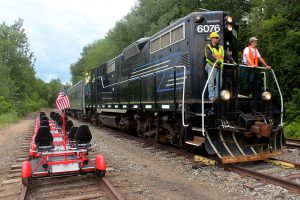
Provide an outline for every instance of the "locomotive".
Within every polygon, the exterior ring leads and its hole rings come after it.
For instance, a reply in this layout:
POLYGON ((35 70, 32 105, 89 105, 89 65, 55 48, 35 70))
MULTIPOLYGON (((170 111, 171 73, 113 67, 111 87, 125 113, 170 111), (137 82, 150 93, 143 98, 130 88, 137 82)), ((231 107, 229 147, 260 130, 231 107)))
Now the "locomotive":
POLYGON ((208 11, 206 12, 194 12, 182 18, 173 21, 166 27, 150 37, 141 38, 128 46, 116 57, 91 70, 89 78, 80 81, 68 90, 71 106, 66 113, 80 119, 88 119, 100 125, 136 132, 140 136, 153 138, 157 141, 171 144, 180 147, 187 145, 204 148, 209 154, 216 154, 223 163, 243 162, 261 160, 282 154, 283 128, 282 114, 283 110, 283 105, 281 93, 274 71, 258 67, 253 68, 244 65, 232 64, 225 58, 223 70, 218 69, 218 73, 222 74, 222 79, 217 80, 219 84, 219 97, 214 101, 209 100, 207 91, 209 74, 205 71, 205 46, 210 42, 209 33, 218 32, 221 37, 220 42, 227 54, 231 55, 234 60, 238 61, 237 32, 239 26, 229 13, 221 11, 208 11), (272 98, 276 94, 280 99, 272 98))

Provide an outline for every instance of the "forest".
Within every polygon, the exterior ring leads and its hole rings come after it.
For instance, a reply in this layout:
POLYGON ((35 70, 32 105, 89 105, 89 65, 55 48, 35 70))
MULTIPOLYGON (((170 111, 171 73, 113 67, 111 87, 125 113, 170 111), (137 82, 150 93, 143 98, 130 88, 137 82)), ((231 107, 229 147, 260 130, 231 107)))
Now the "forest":
MULTIPOLYGON (((229 12, 240 25, 238 36, 240 53, 247 44, 248 39, 252 36, 259 38, 259 48, 260 52, 276 73, 283 94, 285 105, 284 113, 285 121, 285 134, 289 137, 300 137, 300 76, 299 65, 300 59, 299 55, 300 43, 300 2, 295 0, 181 0, 137 0, 136 4, 127 15, 117 22, 113 28, 107 32, 106 36, 86 45, 82 50, 80 57, 70 66, 71 80, 73 84, 82 79, 89 70, 109 60, 119 54, 127 46, 140 38, 150 36, 165 27, 173 20, 184 16, 195 11, 220 10, 229 12)), ((0 28, 0 51, 1 57, 0 66, 3 73, 0 74, 0 113, 12 113, 19 116, 39 108, 52 105, 61 85, 59 80, 53 80, 48 84, 35 77, 34 64, 34 57, 30 51, 26 36, 22 27, 22 20, 18 20, 13 26, 8 26, 3 23, 0 28)))
POLYGON ((23 20, 19 19, 13 25, 9 26, 3 22, 0 26, 0 71, 1 69, 0 78, 0 127, 6 124, 14 122, 23 116, 27 114, 42 108, 52 107, 59 92, 62 86, 60 80, 54 79, 47 83, 36 77, 34 66, 35 62, 35 58, 30 49, 30 45, 24 29, 23 26, 23 20))

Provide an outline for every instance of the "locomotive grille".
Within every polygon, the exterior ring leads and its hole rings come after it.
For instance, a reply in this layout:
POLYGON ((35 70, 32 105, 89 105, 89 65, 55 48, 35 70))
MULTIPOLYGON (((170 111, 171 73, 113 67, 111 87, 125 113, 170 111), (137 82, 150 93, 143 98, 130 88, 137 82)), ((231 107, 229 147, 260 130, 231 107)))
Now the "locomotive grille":
POLYGON ((183 53, 181 56, 181 65, 183 65, 187 67, 189 66, 189 52, 185 52, 187 53, 183 53))

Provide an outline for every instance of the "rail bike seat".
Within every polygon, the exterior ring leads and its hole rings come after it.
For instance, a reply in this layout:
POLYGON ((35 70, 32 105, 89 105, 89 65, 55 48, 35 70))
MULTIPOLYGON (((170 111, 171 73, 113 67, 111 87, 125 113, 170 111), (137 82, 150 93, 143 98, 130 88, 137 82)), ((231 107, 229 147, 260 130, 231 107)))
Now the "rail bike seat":
POLYGON ((92 137, 92 135, 88 126, 86 125, 83 125, 79 126, 77 131, 76 132, 75 136, 76 146, 78 148, 83 148, 83 149, 91 147, 91 144, 90 144, 92 137))
POLYGON ((47 115, 43 112, 40 112, 39 115, 40 119, 44 116, 45 116, 47 115))
POLYGON ((46 115, 45 114, 41 114, 39 117, 39 120, 42 121, 44 119, 42 118, 47 118, 48 119, 46 115))
POLYGON ((37 146, 37 150, 40 151, 47 151, 52 149, 53 147, 53 137, 50 131, 50 128, 46 126, 41 126, 38 130, 35 137, 35 143, 37 146))
POLYGON ((74 125, 72 121, 71 120, 67 120, 66 123, 66 131, 67 133, 70 132, 71 127, 75 126, 74 125))
POLYGON ((44 117, 41 117, 40 121, 45 121, 43 120, 49 121, 48 117, 46 116, 42 116, 44 117))
POLYGON ((47 120, 42 120, 40 123, 40 127, 44 126, 49 127, 51 127, 49 125, 49 121, 47 120))
POLYGON ((78 129, 78 127, 76 126, 72 126, 70 129, 68 136, 68 140, 70 145, 72 145, 76 144, 75 139, 75 135, 78 129))
POLYGON ((60 117, 57 119, 57 123, 58 127, 62 127, 63 125, 63 121, 62 117, 60 117))
POLYGON ((53 120, 57 120, 55 119, 60 115, 57 113, 55 113, 52 118, 53 120))
POLYGON ((55 112, 50 112, 50 118, 54 119, 53 118, 53 117, 55 114, 55 112))

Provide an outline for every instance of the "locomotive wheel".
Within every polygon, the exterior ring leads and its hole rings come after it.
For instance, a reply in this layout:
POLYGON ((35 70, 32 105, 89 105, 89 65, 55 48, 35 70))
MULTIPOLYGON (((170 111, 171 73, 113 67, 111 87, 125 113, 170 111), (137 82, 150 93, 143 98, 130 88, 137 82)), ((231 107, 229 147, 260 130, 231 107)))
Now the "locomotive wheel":
POLYGON ((106 172, 107 171, 101 170, 96 170, 96 175, 101 178, 103 178, 105 176, 106 172))

